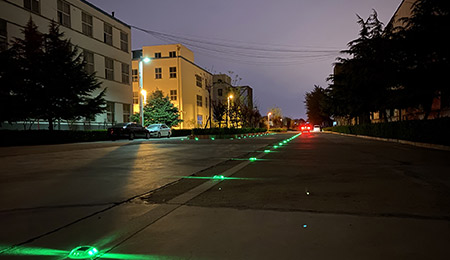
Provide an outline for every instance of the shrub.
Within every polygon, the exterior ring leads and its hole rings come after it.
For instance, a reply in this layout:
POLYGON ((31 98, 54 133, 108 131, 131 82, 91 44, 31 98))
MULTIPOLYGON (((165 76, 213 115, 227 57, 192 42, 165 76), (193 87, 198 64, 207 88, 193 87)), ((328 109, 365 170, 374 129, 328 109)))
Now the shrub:
POLYGON ((109 140, 108 135, 106 130, 75 131, 67 130, 56 130, 52 131, 44 130, 26 130, 22 131, 18 130, 0 130, 0 136, 1 146, 26 145, 58 144, 67 143, 81 142, 85 142, 102 141, 109 140))
POLYGON ((195 135, 231 135, 236 134, 255 133, 265 132, 268 130, 264 128, 212 128, 208 129, 198 128, 194 128, 196 129, 192 129, 192 134, 195 135))
POLYGON ((448 129, 450 129, 450 117, 441 118, 430 120, 417 120, 401 121, 384 123, 368 124, 344 126, 337 126, 323 129, 324 130, 349 134, 362 135, 386 138, 412 141, 445 145, 450 145, 450 136, 448 133, 448 129))

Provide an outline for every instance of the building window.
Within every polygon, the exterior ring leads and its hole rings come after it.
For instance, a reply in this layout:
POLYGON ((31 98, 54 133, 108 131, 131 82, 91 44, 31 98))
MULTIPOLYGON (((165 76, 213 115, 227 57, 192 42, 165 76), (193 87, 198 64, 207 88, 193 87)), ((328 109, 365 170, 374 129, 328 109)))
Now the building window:
POLYGON ((171 58, 176 57, 176 51, 173 51, 169 52, 169 57, 171 58))
POLYGON ((110 58, 105 57, 105 78, 109 80, 114 80, 114 60, 110 58))
POLYGON ((133 104, 139 104, 139 92, 133 92, 133 104))
POLYGON ((104 23, 104 42, 109 45, 112 45, 113 41, 113 33, 112 26, 106 23, 104 23))
POLYGON ((155 79, 161 79, 162 77, 162 68, 155 68, 155 79))
POLYGON ((176 78, 177 77, 176 72, 176 67, 170 67, 169 70, 170 74, 170 78, 176 78))
POLYGON ((6 50, 8 45, 7 42, 7 22, 5 20, 1 19, 0 20, 0 51, 6 50))
POLYGON ((138 82, 139 80, 138 71, 137 69, 133 69, 132 72, 132 81, 134 82, 138 82))
POLYGON ((223 96, 223 89, 218 89, 218 96, 223 96))
POLYGON ((170 90, 170 100, 172 101, 176 101, 177 99, 177 90, 170 90))
POLYGON ((94 73, 95 70, 94 65, 94 54, 92 52, 85 50, 83 50, 83 56, 85 63, 85 68, 86 72, 90 74, 94 73))
POLYGON ((123 122, 129 122, 130 120, 131 110, 131 106, 128 104, 123 104, 123 122))
POLYGON ((128 84, 129 82, 129 64, 123 63, 122 64, 122 83, 128 84))
POLYGON ((196 79, 196 86, 201 87, 202 87, 202 77, 198 75, 195 75, 196 79))
POLYGON ((202 105, 203 101, 202 103, 203 99, 202 96, 198 95, 197 96, 197 106, 202 107, 202 105))
POLYGON ((115 122, 114 117, 115 119, 115 104, 116 103, 107 101, 106 104, 107 121, 109 123, 113 123, 115 122))
POLYGON ((121 31, 120 33, 121 49, 122 50, 126 52, 128 52, 128 34, 124 32, 121 31))
POLYGON ((40 1, 38 0, 24 0, 24 8, 32 12, 40 14, 40 1))
POLYGON ((88 36, 92 37, 93 35, 93 17, 90 15, 86 13, 82 12, 82 33, 88 36))
POLYGON ((161 58, 161 53, 159 52, 160 53, 155 53, 154 57, 157 58, 161 58))
POLYGON ((57 3, 57 10, 58 22, 62 25, 69 27, 71 26, 70 15, 70 6, 67 2, 60 0, 58 0, 57 3))
POLYGON ((197 115, 197 123, 199 127, 202 127, 203 125, 203 116, 201 115, 197 115))

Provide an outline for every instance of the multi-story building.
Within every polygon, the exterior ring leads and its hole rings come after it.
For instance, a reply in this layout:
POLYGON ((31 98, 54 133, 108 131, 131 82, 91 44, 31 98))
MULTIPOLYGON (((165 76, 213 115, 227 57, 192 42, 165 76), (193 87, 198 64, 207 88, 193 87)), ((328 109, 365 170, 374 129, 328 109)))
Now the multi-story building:
POLYGON ((214 102, 220 102, 224 104, 228 101, 228 97, 233 96, 232 100, 239 98, 240 103, 245 105, 253 109, 253 89, 249 86, 232 86, 231 79, 229 75, 223 74, 214 74, 213 77, 213 81, 211 93, 213 103, 214 102))
MULTIPOLYGON (((94 95, 106 88, 107 112, 97 115, 95 119, 88 119, 78 122, 78 129, 89 128, 104 128, 116 122, 129 121, 132 110, 133 93, 131 83, 131 30, 130 26, 83 0, 0 0, 0 48, 6 48, 15 37, 23 37, 21 31, 31 17, 40 32, 47 32, 50 21, 54 20, 60 25, 60 29, 70 41, 82 51, 87 62, 86 69, 90 72, 96 72, 96 76, 102 83, 101 88, 94 95)), ((59 129, 64 129, 68 124, 59 124, 59 129)))
POLYGON ((143 63, 143 88, 148 95, 157 90, 161 90, 165 96, 169 96, 171 102, 180 110, 180 116, 183 121, 177 128, 183 128, 204 127, 211 115, 210 104, 210 95, 209 91, 212 83, 212 74, 194 63, 194 53, 183 45, 179 44, 169 44, 171 45, 144 46, 141 50, 133 51, 132 71, 133 79, 134 106, 133 110, 135 113, 139 112, 139 103, 141 92, 139 88, 139 78, 138 74, 139 66, 139 60, 144 57, 152 59, 147 63, 143 63))
POLYGON ((212 91, 211 92, 213 102, 220 102, 226 105, 227 99, 231 93, 232 87, 231 83, 231 79, 228 75, 224 74, 214 74, 213 77, 212 91))

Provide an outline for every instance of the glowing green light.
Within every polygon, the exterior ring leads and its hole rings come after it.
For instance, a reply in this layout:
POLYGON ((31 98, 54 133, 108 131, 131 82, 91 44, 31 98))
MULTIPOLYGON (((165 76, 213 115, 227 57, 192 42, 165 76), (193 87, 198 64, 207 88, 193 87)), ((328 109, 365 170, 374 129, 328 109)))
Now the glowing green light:
POLYGON ((270 153, 272 151, 270 150, 264 150, 265 153, 270 153))
POLYGON ((256 178, 249 178, 231 177, 226 177, 222 175, 215 175, 211 177, 209 176, 173 176, 177 178, 190 179, 199 179, 216 180, 259 180, 256 178))
POLYGON ((281 142, 280 141, 279 146, 282 146, 284 144, 281 142))
POLYGON ((198 141, 200 139, 197 137, 195 137, 195 141, 198 141))
POLYGON ((74 249, 69 253, 68 258, 73 259, 91 259, 96 256, 99 252, 95 247, 89 246, 79 246, 74 249))
POLYGON ((8 246, 0 246, 0 253, 3 255, 16 255, 20 256, 20 255, 24 256, 26 255, 31 256, 35 255, 36 256, 68 256, 66 255, 70 252, 67 251, 54 249, 41 248, 33 247, 12 247, 12 248, 8 246))
POLYGON ((215 140, 215 138, 213 137, 211 137, 211 140, 215 140))
POLYGON ((272 147, 276 149, 280 146, 275 145, 275 146, 272 147))
POLYGON ((252 157, 248 159, 251 161, 252 161, 252 162, 257 160, 257 158, 256 157, 252 157))
POLYGON ((287 141, 285 140, 282 142, 287 143, 287 141))

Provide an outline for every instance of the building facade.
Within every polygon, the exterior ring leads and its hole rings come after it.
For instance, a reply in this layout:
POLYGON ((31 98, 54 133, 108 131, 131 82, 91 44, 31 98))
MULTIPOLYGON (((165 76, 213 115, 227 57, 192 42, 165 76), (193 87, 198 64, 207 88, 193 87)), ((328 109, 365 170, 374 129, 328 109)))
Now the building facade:
POLYGON ((0 48, 5 49, 15 37, 19 38, 23 37, 21 31, 31 18, 41 32, 47 32, 49 24, 53 20, 60 24, 60 29, 69 40, 81 50, 87 63, 86 68, 89 72, 96 72, 96 76, 102 84, 100 89, 92 95, 98 95, 103 89, 107 88, 105 99, 107 100, 107 111, 92 118, 69 124, 60 121, 55 129, 65 129, 69 128, 82 129, 100 129, 105 128, 115 123, 129 121, 132 110, 133 93, 131 83, 131 30, 130 26, 108 14, 91 4, 83 0, 0 0, 0 48))
POLYGON ((133 112, 138 114, 141 91, 139 87, 139 60, 142 58, 150 58, 150 62, 143 63, 143 88, 148 95, 157 90, 161 90, 164 96, 169 96, 171 102, 180 110, 180 117, 183 121, 177 128, 184 128, 205 127, 211 115, 210 103, 211 99, 210 91, 212 82, 212 74, 194 63, 194 53, 183 45, 179 44, 169 44, 171 45, 144 46, 141 50, 133 51, 132 71, 133 81, 133 91, 134 101, 133 112))

